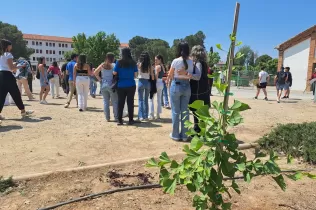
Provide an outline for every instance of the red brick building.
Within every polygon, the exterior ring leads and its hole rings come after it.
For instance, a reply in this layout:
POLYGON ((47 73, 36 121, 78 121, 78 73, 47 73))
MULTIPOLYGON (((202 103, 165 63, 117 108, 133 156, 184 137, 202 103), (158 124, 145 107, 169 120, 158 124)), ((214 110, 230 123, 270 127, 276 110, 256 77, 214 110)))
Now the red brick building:
POLYGON ((276 47, 279 52, 278 69, 280 69, 282 65, 285 67, 290 67, 293 78, 293 83, 292 88, 295 90, 305 90, 309 85, 308 79, 311 77, 312 71, 316 66, 316 24, 314 26, 304 31, 276 47))

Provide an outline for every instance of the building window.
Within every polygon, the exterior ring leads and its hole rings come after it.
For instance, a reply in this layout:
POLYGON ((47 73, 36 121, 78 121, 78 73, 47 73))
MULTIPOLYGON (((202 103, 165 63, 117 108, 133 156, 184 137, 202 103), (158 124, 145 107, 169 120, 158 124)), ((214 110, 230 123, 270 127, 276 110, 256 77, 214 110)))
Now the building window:
POLYGON ((52 43, 49 43, 49 46, 52 47, 52 43))
POLYGON ((47 63, 49 60, 49 58, 47 56, 46 59, 47 63))
POLYGON ((52 50, 50 50, 50 54, 52 54, 52 50))
POLYGON ((48 46, 48 42, 46 42, 46 46, 48 46))
POLYGON ((53 50, 53 54, 55 54, 55 50, 53 50))
POLYGON ((50 62, 52 62, 52 58, 50 58, 50 62))
POLYGON ((46 50, 46 54, 49 54, 49 52, 50 51, 46 50))
POLYGON ((62 44, 62 47, 64 47, 64 44, 62 44))
POLYGON ((61 47, 61 44, 59 42, 59 47, 61 47))
POLYGON ((42 42, 39 42, 39 45, 42 46, 42 42))
POLYGON ((40 50, 36 49, 36 53, 39 53, 39 51, 40 50))
POLYGON ((56 61, 56 58, 53 58, 53 61, 56 61))
POLYGON ((55 47, 55 43, 53 43, 53 47, 55 47))
POLYGON ((65 44, 65 47, 68 48, 68 44, 65 44))
POLYGON ((62 51, 62 55, 64 55, 64 51, 62 51))
POLYGON ((33 57, 33 61, 35 61, 35 57, 33 57))
POLYGON ((40 50, 41 55, 42 54, 42 50, 40 50))
POLYGON ((35 45, 35 41, 32 41, 32 45, 35 45))
POLYGON ((36 46, 38 46, 38 42, 36 42, 36 46))
POLYGON ((61 51, 59 51, 59 55, 61 55, 61 51))

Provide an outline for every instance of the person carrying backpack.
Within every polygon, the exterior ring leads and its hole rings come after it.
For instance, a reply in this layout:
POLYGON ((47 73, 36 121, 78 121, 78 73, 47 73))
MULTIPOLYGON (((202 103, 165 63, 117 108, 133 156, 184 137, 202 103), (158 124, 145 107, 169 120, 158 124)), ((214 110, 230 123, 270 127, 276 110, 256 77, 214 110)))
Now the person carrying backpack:
POLYGON ((276 76, 275 77, 274 82, 276 86, 277 92, 277 102, 280 103, 280 98, 282 94, 283 88, 286 92, 288 86, 286 86, 286 83, 288 79, 288 74, 284 71, 284 67, 282 66, 280 71, 278 71, 276 76))

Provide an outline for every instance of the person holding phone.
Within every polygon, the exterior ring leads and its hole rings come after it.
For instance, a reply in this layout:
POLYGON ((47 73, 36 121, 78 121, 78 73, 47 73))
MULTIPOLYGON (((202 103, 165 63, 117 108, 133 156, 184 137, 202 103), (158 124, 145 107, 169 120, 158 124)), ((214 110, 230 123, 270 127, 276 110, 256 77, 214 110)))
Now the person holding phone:
POLYGON ((38 70, 40 74, 40 84, 41 88, 40 95, 40 104, 47 104, 46 98, 50 90, 50 88, 47 76, 47 71, 45 63, 45 59, 44 57, 40 57, 38 61, 38 70))

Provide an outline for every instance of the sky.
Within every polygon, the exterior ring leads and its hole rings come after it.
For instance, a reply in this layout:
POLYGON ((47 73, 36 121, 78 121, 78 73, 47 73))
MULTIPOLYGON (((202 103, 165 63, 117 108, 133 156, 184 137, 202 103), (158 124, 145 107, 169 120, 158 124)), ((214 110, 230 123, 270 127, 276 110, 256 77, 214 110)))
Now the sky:
MULTIPOLYGON (((121 0, 117 1, 101 0, 49 0, 12 0, 10 1, 1 1, 0 21, 15 25, 24 33, 59 36, 70 37, 83 32, 88 35, 93 35, 100 31, 104 31, 109 34, 114 33, 122 43, 126 43, 133 37, 137 35, 149 38, 159 38, 167 41, 172 45, 173 40, 177 38, 183 38, 200 30, 204 32, 206 36, 205 45, 207 49, 220 43, 225 50, 229 45, 229 35, 232 31, 234 13, 236 1, 232 0, 158 0, 154 1, 146 0, 121 0)), ((240 0, 240 10, 237 37, 244 45, 248 45, 260 55, 265 54, 277 58, 278 52, 274 48, 281 43, 316 24, 315 14, 316 0, 240 0)), ((220 52, 221 58, 225 61, 226 52, 220 52)))

